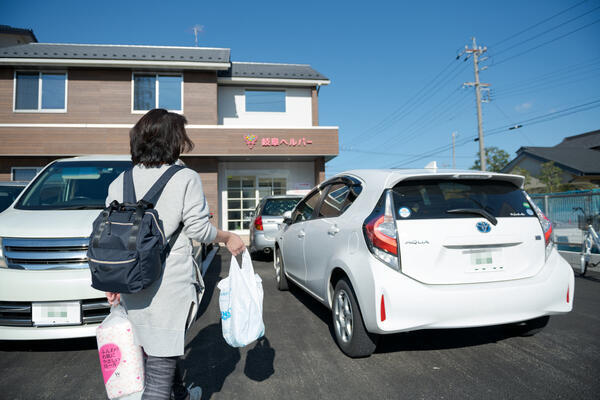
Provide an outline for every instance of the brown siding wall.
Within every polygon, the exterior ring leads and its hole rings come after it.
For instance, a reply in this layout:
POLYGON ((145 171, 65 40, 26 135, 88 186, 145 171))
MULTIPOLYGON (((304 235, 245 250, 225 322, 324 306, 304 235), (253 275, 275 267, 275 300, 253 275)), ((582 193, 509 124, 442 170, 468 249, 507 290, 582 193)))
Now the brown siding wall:
MULTIPOLYGON (((14 68, 0 68, 0 122, 8 123, 135 123, 142 114, 131 114, 132 89, 131 84, 132 70, 102 69, 68 69, 67 98, 67 113, 39 113, 13 112, 14 68)), ((184 112, 190 124, 206 124, 213 125, 217 124, 217 92, 216 73, 212 71, 184 71, 184 112)))
POLYGON ((317 185, 325 180, 325 161, 323 157, 318 157, 314 162, 315 184, 316 185, 317 185))
POLYGON ((186 164, 186 166, 198 172, 202 180, 203 190, 211 212, 213 215, 211 222, 215 227, 219 227, 219 220, 220 212, 218 198, 218 160, 211 158, 203 158, 190 156, 181 157, 186 164))
POLYGON ((11 167, 43 167, 52 161, 60 157, 14 157, 0 157, 0 181, 10 181, 12 177, 11 176, 11 167))
MULTIPOLYGON (((225 155, 240 155, 245 156, 264 155, 338 155, 338 130, 333 128, 311 129, 296 128, 292 129, 215 129, 195 129, 191 128, 186 131, 195 144, 195 149, 189 154, 210 156, 225 155), (262 138, 276 138, 291 143, 292 139, 298 142, 303 138, 307 141, 312 141, 312 144, 292 146, 262 146, 262 138), (246 143, 245 136, 253 133, 257 138, 255 145, 251 150, 246 143)), ((127 128, 14 128, 0 127, 0 155, 38 155, 42 156, 53 155, 116 154, 129 154, 129 137, 127 128)))

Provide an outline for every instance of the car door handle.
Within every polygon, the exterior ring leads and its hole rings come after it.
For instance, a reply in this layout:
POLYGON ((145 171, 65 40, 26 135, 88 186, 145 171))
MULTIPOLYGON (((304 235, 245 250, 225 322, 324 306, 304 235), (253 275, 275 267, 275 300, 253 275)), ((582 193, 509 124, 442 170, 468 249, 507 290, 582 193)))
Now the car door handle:
POLYGON ((341 231, 340 230, 337 226, 333 226, 329 228, 328 233, 330 236, 334 236, 341 231))
POLYGON ((305 233, 304 231, 300 231, 297 236, 299 237, 297 238, 303 238, 305 237, 305 233))

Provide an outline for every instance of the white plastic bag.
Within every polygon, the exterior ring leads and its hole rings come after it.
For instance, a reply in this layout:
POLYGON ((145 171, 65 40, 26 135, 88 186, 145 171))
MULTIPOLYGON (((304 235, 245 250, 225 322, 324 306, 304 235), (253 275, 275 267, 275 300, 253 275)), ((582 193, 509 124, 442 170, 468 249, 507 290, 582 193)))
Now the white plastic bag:
POLYGON ((135 344, 131 324, 127 317, 126 310, 120 305, 111 307, 110 313, 96 330, 96 334, 101 368, 108 397, 113 399, 125 396, 133 393, 140 392, 144 389, 144 366, 142 348, 135 344))
POLYGON ((236 258, 232 256, 230 265, 229 276, 219 282, 218 287, 220 291, 219 303, 220 307, 223 336, 228 344, 233 347, 244 347, 264 335, 264 324, 262 316, 263 308, 263 294, 262 281, 258 274, 254 273, 250 256, 246 249, 242 256, 242 267, 240 268, 236 258))

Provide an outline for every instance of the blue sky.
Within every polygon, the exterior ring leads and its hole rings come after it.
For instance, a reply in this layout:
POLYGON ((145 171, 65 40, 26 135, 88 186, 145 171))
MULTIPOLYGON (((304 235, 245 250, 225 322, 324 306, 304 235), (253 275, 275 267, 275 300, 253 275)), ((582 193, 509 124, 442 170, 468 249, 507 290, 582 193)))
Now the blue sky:
POLYGON ((485 145, 501 147, 513 156, 520 146, 552 146, 567 136, 600 129, 600 93, 600 0, 474 1, 437 1, 405 2, 372 0, 367 2, 343 1, 237 1, 219 2, 197 1, 106 1, 100 2, 31 0, 26 2, 4 1, 0 3, 0 23, 34 30, 39 41, 53 43, 132 44, 194 46, 193 26, 200 25, 199 46, 230 48, 233 61, 307 63, 331 79, 332 84, 320 90, 320 124, 340 126, 340 155, 327 164, 327 175, 353 168, 420 167, 434 159, 442 166, 451 166, 451 132, 457 131, 456 163, 458 168, 469 168, 473 163, 479 145, 471 139, 477 134, 474 92, 460 85, 474 79, 472 62, 454 59, 474 35, 479 45, 488 46, 487 70, 481 72, 481 81, 491 84, 491 102, 483 105, 485 145), (544 122, 544 114, 553 119, 562 109, 566 114, 587 107, 597 107, 544 122), (519 129, 507 131, 507 126, 529 120, 519 129))

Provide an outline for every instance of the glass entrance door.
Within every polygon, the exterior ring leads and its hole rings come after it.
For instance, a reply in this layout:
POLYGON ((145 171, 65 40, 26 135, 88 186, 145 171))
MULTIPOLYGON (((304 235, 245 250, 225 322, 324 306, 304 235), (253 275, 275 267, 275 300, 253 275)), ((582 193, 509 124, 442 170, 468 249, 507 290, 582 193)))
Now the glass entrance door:
POLYGON ((287 190, 287 178, 248 176, 228 176, 227 181, 227 226, 229 231, 248 231, 251 219, 250 214, 263 197, 269 195, 285 195, 287 190))

